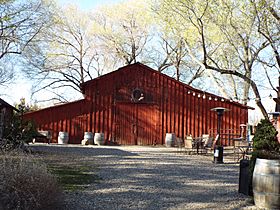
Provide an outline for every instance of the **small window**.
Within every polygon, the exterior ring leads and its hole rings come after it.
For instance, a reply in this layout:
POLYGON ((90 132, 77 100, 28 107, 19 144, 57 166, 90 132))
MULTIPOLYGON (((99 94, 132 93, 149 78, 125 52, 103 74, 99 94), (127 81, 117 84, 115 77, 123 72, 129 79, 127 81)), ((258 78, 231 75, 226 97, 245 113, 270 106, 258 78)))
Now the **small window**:
POLYGON ((131 98, 133 102, 139 102, 143 100, 144 100, 144 94, 142 90, 138 89, 134 89, 132 92, 131 98))

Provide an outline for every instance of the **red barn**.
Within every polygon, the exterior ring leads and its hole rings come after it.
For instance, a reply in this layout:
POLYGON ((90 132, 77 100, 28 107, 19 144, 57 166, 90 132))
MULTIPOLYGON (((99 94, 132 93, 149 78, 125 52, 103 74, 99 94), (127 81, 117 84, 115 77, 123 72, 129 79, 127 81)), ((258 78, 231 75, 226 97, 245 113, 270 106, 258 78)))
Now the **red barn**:
POLYGON ((13 115, 13 111, 19 111, 14 107, 12 106, 2 99, 0 97, 0 138, 2 138, 4 129, 5 127, 10 125, 10 120, 11 120, 13 115))
MULTIPOLYGON (((163 145, 166 133, 175 133, 177 137, 183 138, 188 134, 192 134, 192 136, 201 136, 202 134, 215 133, 217 129, 217 114, 209 109, 217 107, 225 107, 231 111, 225 113, 222 119, 222 131, 227 129, 227 135, 230 134, 240 135, 240 124, 246 124, 248 120, 248 107, 221 97, 194 88, 158 72, 140 63, 125 66, 115 71, 86 82, 82 86, 85 98, 81 100, 61 105, 51 107, 25 114, 25 119, 31 119, 35 121, 39 129, 44 130, 50 130, 52 133, 52 142, 57 142, 58 131, 64 131, 69 133, 69 143, 80 143, 83 138, 84 132, 104 133, 106 142, 114 142, 119 144, 132 145, 150 145, 156 142, 163 145)), ((224 138, 223 143, 225 145, 229 144, 228 139, 224 138)))

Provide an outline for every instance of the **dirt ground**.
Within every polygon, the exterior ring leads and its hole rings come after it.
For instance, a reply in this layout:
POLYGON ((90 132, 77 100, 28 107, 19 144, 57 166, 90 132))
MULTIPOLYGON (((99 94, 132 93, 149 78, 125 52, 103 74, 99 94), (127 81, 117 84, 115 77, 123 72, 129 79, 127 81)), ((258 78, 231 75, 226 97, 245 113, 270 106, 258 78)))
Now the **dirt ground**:
POLYGON ((212 154, 205 155, 188 155, 176 148, 133 146, 93 146, 36 144, 31 146, 37 157, 45 162, 53 165, 68 166, 84 170, 96 178, 90 183, 83 184, 73 191, 65 191, 65 209, 255 209, 252 203, 252 198, 248 196, 238 193, 239 173, 239 165, 231 155, 225 154, 224 160, 224 164, 213 164, 213 158, 212 154))

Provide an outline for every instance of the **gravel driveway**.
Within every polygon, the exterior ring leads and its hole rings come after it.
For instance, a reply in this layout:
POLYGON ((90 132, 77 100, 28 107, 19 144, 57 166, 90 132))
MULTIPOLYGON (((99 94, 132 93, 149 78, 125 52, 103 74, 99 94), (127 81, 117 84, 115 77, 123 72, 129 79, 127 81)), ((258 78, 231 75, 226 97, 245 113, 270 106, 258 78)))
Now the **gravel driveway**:
POLYGON ((31 147, 35 150, 47 150, 53 153, 67 157, 68 160, 73 159, 90 163, 96 169, 95 174, 102 178, 99 182, 93 184, 83 191, 73 192, 66 193, 65 209, 108 209, 112 210, 117 209, 123 210, 130 209, 149 209, 153 210, 170 209, 251 209, 250 204, 252 198, 238 193, 239 164, 230 163, 225 160, 225 164, 212 164, 212 156, 179 154, 175 148, 155 147, 125 146, 77 146, 69 145, 65 146, 49 145, 36 145, 31 147))

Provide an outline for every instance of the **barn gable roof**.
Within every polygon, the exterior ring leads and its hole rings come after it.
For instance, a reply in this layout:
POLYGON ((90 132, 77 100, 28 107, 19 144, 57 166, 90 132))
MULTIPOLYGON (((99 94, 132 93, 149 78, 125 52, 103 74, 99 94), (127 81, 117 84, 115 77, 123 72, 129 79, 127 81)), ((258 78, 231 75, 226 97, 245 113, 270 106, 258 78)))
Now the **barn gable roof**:
POLYGON ((248 109, 255 109, 253 108, 242 104, 225 98, 208 92, 197 89, 191 86, 177 80, 165 74, 160 73, 160 72, 155 70, 150 67, 139 62, 133 64, 131 64, 121 67, 118 69, 109 73, 102 75, 97 78, 87 81, 81 85, 83 90, 84 90, 89 86, 100 80, 106 80, 106 78, 110 76, 119 74, 123 71, 124 71, 129 67, 134 67, 132 66, 139 67, 145 71, 148 71, 154 74, 157 74, 174 82, 182 85, 187 89, 197 94, 206 94, 214 99, 214 98, 218 98, 218 100, 220 100, 232 103, 232 104, 248 109))

